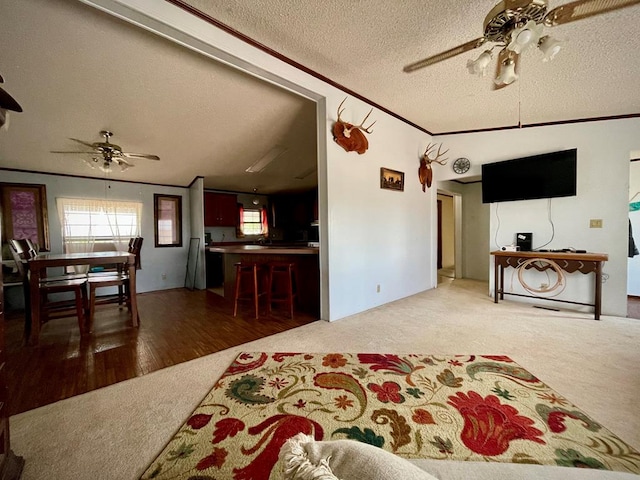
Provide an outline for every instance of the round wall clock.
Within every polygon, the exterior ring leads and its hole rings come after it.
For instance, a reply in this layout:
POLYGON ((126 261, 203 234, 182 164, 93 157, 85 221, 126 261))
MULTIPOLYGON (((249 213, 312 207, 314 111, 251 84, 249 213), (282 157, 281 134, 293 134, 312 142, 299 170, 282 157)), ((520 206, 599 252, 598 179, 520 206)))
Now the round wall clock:
POLYGON ((469 159, 461 157, 456 159, 453 164, 453 169, 455 173, 460 174, 466 173, 469 169, 470 167, 470 163, 469 159))

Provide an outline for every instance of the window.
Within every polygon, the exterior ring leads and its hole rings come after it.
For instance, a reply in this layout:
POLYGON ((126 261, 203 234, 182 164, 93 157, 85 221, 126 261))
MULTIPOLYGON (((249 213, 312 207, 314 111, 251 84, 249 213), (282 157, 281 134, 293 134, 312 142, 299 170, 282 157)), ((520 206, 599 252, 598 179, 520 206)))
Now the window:
POLYGON ((263 234, 262 210, 258 209, 243 209, 242 214, 242 232, 246 235, 259 235, 263 234))
POLYGON ((154 194, 154 223, 155 247, 182 247, 182 217, 181 196, 154 194))
POLYGON ((64 252, 85 252, 94 250, 94 244, 111 244, 118 250, 127 250, 130 238, 140 236, 141 228, 142 203, 121 201, 74 198, 57 198, 57 206, 63 233, 64 252))

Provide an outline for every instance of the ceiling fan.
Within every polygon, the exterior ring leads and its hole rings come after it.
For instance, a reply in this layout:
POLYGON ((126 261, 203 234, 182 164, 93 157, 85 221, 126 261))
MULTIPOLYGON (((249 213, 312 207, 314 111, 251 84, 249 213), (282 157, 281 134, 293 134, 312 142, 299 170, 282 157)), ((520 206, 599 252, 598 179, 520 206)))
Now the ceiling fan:
POLYGON ((490 42, 494 43, 474 61, 470 60, 466 63, 470 73, 483 76, 492 58, 493 48, 500 47, 496 77, 494 81, 494 89, 502 88, 514 82, 518 77, 517 70, 520 54, 532 47, 538 47, 544 54, 544 61, 552 59, 561 48, 562 42, 544 34, 544 27, 552 27, 569 23, 640 3, 640 0, 577 0, 548 10, 548 0, 502 0, 489 12, 484 21, 484 33, 481 37, 427 58, 405 66, 403 72, 412 72, 480 47, 490 42))
POLYGON ((66 153, 91 155, 91 160, 84 159, 93 169, 97 164, 99 169, 105 172, 110 172, 113 164, 119 165, 122 171, 134 165, 125 159, 135 159, 140 158, 154 160, 161 160, 157 155, 123 152, 120 146, 109 142, 109 138, 114 135, 111 131, 104 130, 99 133, 104 137, 104 142, 97 142, 91 143, 73 138, 69 138, 91 149, 91 151, 51 151, 51 153, 66 153))

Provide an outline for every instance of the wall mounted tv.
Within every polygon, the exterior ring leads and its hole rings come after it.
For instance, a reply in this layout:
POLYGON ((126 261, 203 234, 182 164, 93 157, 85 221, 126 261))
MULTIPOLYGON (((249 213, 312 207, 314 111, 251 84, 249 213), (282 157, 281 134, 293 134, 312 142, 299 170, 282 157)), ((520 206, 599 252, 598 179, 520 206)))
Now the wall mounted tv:
POLYGON ((577 172, 577 149, 566 150, 482 165, 482 203, 488 203, 570 196, 576 196, 577 172))

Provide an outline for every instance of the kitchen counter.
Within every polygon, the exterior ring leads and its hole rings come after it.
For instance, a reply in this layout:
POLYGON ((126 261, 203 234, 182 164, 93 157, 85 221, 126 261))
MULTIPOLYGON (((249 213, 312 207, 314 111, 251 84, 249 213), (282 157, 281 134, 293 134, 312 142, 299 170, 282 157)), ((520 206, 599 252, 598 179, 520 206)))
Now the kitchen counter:
POLYGON ((258 245, 231 245, 229 246, 211 246, 207 247, 207 251, 215 253, 238 254, 247 254, 290 255, 318 255, 319 247, 297 246, 258 245))
POLYGON ((297 273, 298 300, 296 308, 319 316, 320 295, 319 254, 319 248, 300 245, 296 246, 266 245, 242 245, 236 244, 227 246, 219 245, 206 247, 207 253, 222 255, 224 297, 228 300, 233 301, 233 291, 235 284, 235 270, 234 263, 239 262, 255 262, 261 264, 266 264, 270 262, 285 262, 294 263, 297 273))

